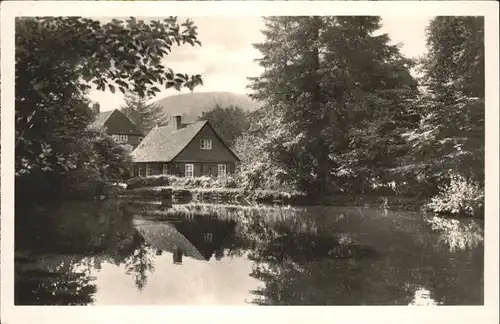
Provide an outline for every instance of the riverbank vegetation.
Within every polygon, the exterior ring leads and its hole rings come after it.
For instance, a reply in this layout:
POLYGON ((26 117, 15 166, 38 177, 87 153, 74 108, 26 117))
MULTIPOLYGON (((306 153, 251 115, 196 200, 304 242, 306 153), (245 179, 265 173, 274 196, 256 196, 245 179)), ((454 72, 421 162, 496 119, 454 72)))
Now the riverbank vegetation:
MULTIPOLYGON (((234 177, 192 179, 162 176, 128 180, 129 188, 173 186, 201 195, 224 191, 266 193, 271 197, 277 193, 304 195, 313 203, 333 204, 342 197, 376 197, 395 196, 413 201, 415 205, 426 202, 425 207, 432 212, 477 217, 484 215, 484 21, 482 17, 435 17, 427 28, 427 52, 421 59, 406 58, 387 35, 380 33, 381 17, 312 17, 265 17, 264 43, 254 45, 263 55, 257 61, 263 69, 263 74, 250 80, 251 96, 263 106, 245 117, 237 107, 219 107, 201 117, 219 122, 241 162, 234 177), (243 122, 232 128, 223 126, 235 120, 243 122)), ((182 44, 199 45, 196 28, 191 21, 180 25, 176 18, 147 22, 135 20, 102 22, 90 19, 72 18, 24 18, 16 20, 16 198, 31 197, 39 203, 103 195, 111 183, 122 182, 130 177, 129 148, 115 144, 105 133, 88 128, 94 117, 86 96, 90 88, 133 95, 139 101, 154 96, 161 86, 192 89, 202 81, 199 75, 191 76, 174 72, 161 64, 163 57, 169 54, 173 46, 182 44)), ((148 128, 155 123, 148 119, 148 128)))
POLYGON ((481 217, 484 193, 484 20, 480 17, 435 17, 427 28, 427 54, 418 60, 405 59, 397 46, 391 45, 388 36, 380 33, 380 17, 274 17, 266 18, 265 41, 255 46, 263 55, 258 61, 264 69, 262 76, 250 80, 253 97, 263 103, 263 108, 252 115, 250 129, 235 143, 235 150, 242 160, 240 171, 244 186, 256 188, 290 188, 318 196, 368 194, 382 190, 391 195, 406 196, 429 202, 426 207, 434 212, 481 217))

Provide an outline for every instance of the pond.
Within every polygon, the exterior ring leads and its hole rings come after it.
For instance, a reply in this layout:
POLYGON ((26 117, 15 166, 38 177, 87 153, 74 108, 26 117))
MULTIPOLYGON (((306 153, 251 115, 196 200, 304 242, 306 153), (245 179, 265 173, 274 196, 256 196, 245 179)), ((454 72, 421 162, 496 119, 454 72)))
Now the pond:
POLYGON ((96 203, 65 203, 54 209, 37 210, 16 217, 15 304, 21 305, 320 305, 483 305, 483 240, 482 225, 471 221, 448 221, 410 212, 398 212, 371 208, 238 206, 205 204, 187 204, 164 207, 153 204, 142 205, 118 201, 96 203))

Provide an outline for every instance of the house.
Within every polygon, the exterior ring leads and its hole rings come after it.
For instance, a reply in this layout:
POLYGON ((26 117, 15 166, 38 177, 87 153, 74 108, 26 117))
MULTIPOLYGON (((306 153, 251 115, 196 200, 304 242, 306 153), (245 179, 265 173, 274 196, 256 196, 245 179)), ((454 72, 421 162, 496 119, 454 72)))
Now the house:
POLYGON ((96 117, 95 121, 91 125, 92 127, 99 128, 104 128, 107 134, 111 136, 117 143, 130 145, 135 148, 143 139, 143 135, 133 122, 119 110, 117 109, 110 111, 100 112, 99 104, 94 102, 93 107, 96 117))
POLYGON ((161 174, 170 174, 187 177, 210 176, 219 176, 234 173, 236 164, 240 160, 215 131, 208 121, 199 121, 189 124, 183 124, 180 116, 174 116, 171 122, 166 126, 156 127, 151 130, 140 144, 132 153, 132 159, 134 163, 134 176, 147 176, 161 174))

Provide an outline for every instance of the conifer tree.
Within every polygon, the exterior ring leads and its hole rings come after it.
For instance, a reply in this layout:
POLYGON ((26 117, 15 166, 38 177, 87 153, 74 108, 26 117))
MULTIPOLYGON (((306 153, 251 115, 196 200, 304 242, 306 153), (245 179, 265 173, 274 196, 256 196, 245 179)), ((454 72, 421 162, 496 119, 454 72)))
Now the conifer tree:
POLYGON ((412 149, 405 164, 401 169, 406 176, 422 179, 420 188, 426 196, 436 194, 438 187, 453 173, 484 184, 484 113, 485 109, 484 96, 485 75, 484 70, 484 19, 480 17, 437 17, 432 20, 427 29, 427 53, 421 62, 422 86, 426 89, 419 101, 420 122, 418 127, 407 134, 412 149))
POLYGON ((266 18, 266 27, 263 32, 267 40, 254 46, 263 53, 259 63, 265 70, 261 76, 251 79, 252 96, 263 103, 263 118, 251 127, 250 132, 263 134, 263 149, 267 151, 288 182, 293 183, 296 188, 312 193, 326 193, 335 182, 338 187, 347 182, 342 176, 349 174, 364 181, 379 175, 396 161, 386 158, 391 151, 401 154, 398 150, 393 148, 393 137, 400 141, 399 128, 413 122, 407 118, 407 99, 416 93, 416 83, 409 71, 412 62, 401 56, 397 47, 389 44, 387 34, 375 35, 380 27, 380 17, 315 17, 278 17, 266 18), (373 147, 372 139, 377 141, 373 147))
POLYGON ((132 120, 143 134, 145 135, 154 127, 159 125, 163 125, 167 122, 167 118, 161 106, 155 103, 149 103, 148 100, 137 95, 127 94, 125 97, 125 104, 120 109, 122 113, 123 113, 132 120))

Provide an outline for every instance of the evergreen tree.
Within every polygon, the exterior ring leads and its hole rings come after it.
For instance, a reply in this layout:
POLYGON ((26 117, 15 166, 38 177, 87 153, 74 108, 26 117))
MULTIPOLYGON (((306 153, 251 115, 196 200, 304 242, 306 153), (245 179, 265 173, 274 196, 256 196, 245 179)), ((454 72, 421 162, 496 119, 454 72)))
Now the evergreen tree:
POLYGON ((484 79, 484 19, 480 17, 435 17, 427 28, 427 48, 428 52, 421 62, 422 80, 425 91, 419 101, 420 125, 407 135, 412 148, 404 167, 400 168, 407 177, 413 177, 420 180, 420 193, 429 196, 436 194, 439 186, 449 178, 451 172, 480 183, 484 183, 484 79))
POLYGON ((167 118, 161 106, 155 103, 148 103, 147 99, 136 95, 130 94, 125 95, 125 104, 120 109, 122 113, 123 113, 132 120, 143 134, 145 135, 154 127, 158 125, 163 125, 167 122, 167 118))
POLYGON ((407 118, 407 100, 417 91, 416 83, 409 73, 411 62, 401 56, 397 47, 388 45, 389 39, 386 35, 375 35, 380 27, 380 17, 316 17, 280 17, 266 18, 266 27, 263 32, 267 39, 264 43, 254 45, 263 53, 259 63, 265 70, 261 76, 251 79, 252 96, 263 103, 262 117, 249 131, 263 138, 262 148, 268 152, 270 159, 282 173, 285 180, 299 189, 318 194, 325 193, 336 183, 338 187, 356 178, 365 183, 396 163, 394 157, 387 158, 388 154, 401 154, 400 149, 392 147, 400 144, 399 128, 404 127, 413 120, 407 118), (399 143, 392 144, 395 137, 399 143), (352 175, 346 180, 344 174, 352 175), (375 138, 377 143, 370 142, 375 138))

